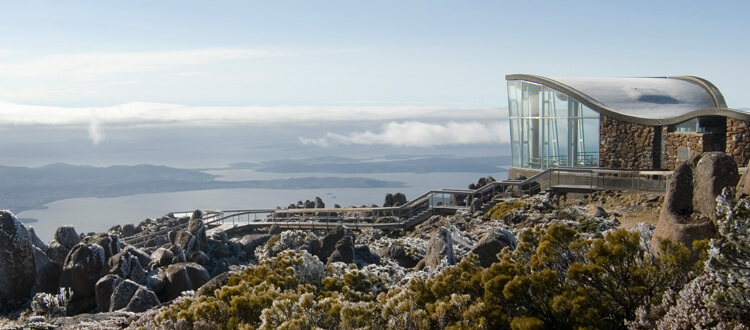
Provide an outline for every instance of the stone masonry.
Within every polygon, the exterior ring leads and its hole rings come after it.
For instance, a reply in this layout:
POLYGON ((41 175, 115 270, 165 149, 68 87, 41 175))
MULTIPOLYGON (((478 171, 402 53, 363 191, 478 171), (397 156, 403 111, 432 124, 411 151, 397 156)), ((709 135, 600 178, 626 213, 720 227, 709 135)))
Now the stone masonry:
POLYGON ((654 126, 650 126, 624 122, 602 115, 600 117, 600 146, 599 148, 600 162, 599 166, 603 168, 629 169, 638 170, 652 169, 655 150, 654 149, 654 126))
POLYGON ((713 133, 677 132, 668 132, 664 127, 664 157, 663 155, 665 169, 673 170, 682 162, 704 152, 713 151, 722 151, 720 150, 713 150, 713 133), (680 151, 681 147, 687 154, 680 158, 680 151))
POLYGON ((731 118, 727 118, 726 131, 727 131, 726 148, 726 153, 734 158, 735 162, 741 166, 745 166, 750 159, 750 122, 740 120, 731 118))

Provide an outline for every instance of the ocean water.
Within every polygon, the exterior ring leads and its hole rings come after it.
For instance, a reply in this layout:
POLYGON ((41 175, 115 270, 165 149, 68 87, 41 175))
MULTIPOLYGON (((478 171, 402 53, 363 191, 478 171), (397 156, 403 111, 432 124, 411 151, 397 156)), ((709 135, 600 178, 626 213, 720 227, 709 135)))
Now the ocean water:
POLYGON ((379 205, 383 203, 385 194, 390 193, 403 192, 409 200, 431 189, 450 188, 466 188, 470 183, 475 182, 482 176, 491 175, 499 180, 507 178, 507 172, 482 174, 478 173, 429 173, 425 174, 403 173, 365 174, 313 173, 261 173, 243 169, 229 169, 208 172, 221 176, 220 180, 234 181, 300 177, 364 177, 383 180, 404 182, 407 186, 400 188, 339 188, 317 189, 223 189, 135 195, 111 198, 78 198, 57 201, 46 205, 46 209, 20 212, 17 216, 23 218, 34 218, 40 221, 26 225, 33 227, 41 239, 46 242, 52 239, 54 232, 59 226, 71 224, 76 227, 77 233, 102 232, 117 224, 138 223, 147 218, 157 218, 167 213, 193 210, 197 209, 218 210, 273 208, 320 197, 329 208, 338 203, 342 207, 374 203, 379 205))

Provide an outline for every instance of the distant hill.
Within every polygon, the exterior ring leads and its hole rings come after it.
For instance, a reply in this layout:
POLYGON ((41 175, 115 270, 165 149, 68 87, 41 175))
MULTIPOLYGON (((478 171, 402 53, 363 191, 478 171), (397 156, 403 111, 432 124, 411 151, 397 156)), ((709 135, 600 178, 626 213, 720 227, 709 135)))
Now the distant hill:
POLYGON ((246 168, 253 169, 259 172, 288 173, 342 173, 355 174, 378 173, 395 173, 399 172, 414 173, 460 172, 493 173, 507 171, 499 166, 510 164, 510 156, 480 157, 463 157, 441 156, 415 157, 392 156, 375 159, 357 159, 337 157, 320 157, 297 160, 276 160, 257 163, 236 163, 231 165, 236 168, 246 168))
POLYGON ((44 204, 63 199, 86 197, 115 197, 139 194, 214 189, 258 188, 279 189, 346 188, 403 187, 404 183, 363 178, 318 177, 230 182, 226 181, 216 181, 216 176, 195 170, 171 168, 164 166, 145 165, 100 167, 85 166, 58 163, 35 168, 0 166, 0 209, 8 209, 17 214, 25 210, 42 208, 44 204))

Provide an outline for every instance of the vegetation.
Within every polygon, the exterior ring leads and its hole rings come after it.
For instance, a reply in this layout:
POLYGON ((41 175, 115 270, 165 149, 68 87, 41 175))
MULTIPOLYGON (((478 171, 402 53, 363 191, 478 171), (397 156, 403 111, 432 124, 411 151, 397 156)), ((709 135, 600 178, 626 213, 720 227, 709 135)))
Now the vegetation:
MULTIPOLYGON (((277 328, 372 329, 391 328, 422 329, 627 329, 747 328, 750 314, 750 246, 749 239, 750 201, 747 197, 737 198, 727 191, 718 200, 718 231, 722 237, 709 241, 698 242, 693 248, 702 250, 703 258, 696 263, 685 246, 665 241, 660 243, 661 254, 653 254, 650 247, 652 226, 643 225, 628 229, 614 229, 567 220, 541 223, 516 231, 517 248, 506 248, 498 254, 498 261, 487 268, 481 268, 477 255, 466 253, 457 264, 430 271, 410 271, 386 260, 383 264, 358 268, 352 264, 335 263, 325 266, 305 249, 293 248, 307 245, 307 237, 300 233, 271 242, 258 253, 260 262, 231 277, 224 286, 203 295, 187 295, 159 311, 156 326, 164 328, 213 328, 266 329, 277 328), (289 245, 284 241, 299 242, 289 245)), ((500 212, 518 207, 510 203, 493 211, 500 212)))

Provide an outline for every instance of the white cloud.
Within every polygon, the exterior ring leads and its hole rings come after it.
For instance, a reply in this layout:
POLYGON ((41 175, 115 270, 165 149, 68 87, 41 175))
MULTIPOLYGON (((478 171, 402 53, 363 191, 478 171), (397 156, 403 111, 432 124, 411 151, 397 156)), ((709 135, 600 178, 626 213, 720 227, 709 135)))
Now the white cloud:
POLYGON ((509 143, 509 123, 505 121, 494 121, 486 123, 480 123, 475 121, 467 122, 450 122, 444 125, 414 121, 402 122, 391 122, 382 126, 379 132, 368 131, 343 134, 329 132, 321 138, 313 139, 303 137, 299 139, 303 144, 327 147, 338 144, 347 145, 357 144, 364 145, 387 145, 409 147, 431 147, 445 145, 458 145, 504 143, 509 143))
MULTIPOLYGON (((298 124, 361 122, 406 121, 402 124, 392 123, 385 125, 379 133, 366 132, 339 136, 333 133, 319 140, 318 145, 338 143, 413 145, 427 145, 423 142, 436 137, 447 142, 432 142, 449 144, 464 143, 484 143, 498 141, 499 137, 488 138, 483 132, 490 132, 496 124, 479 124, 478 122, 496 121, 500 123, 507 117, 507 110, 501 108, 479 107, 399 106, 295 106, 196 107, 173 104, 135 102, 109 107, 88 107, 72 108, 26 105, 0 101, 0 126, 27 126, 36 125, 49 126, 62 125, 87 127, 92 141, 99 142, 104 138, 103 129, 123 125, 189 125, 193 126, 298 124), (446 125, 426 124, 429 122, 452 121, 446 125), (458 121, 473 121, 472 123, 454 123, 458 121)), ((311 139, 307 144, 317 144, 311 139)))

